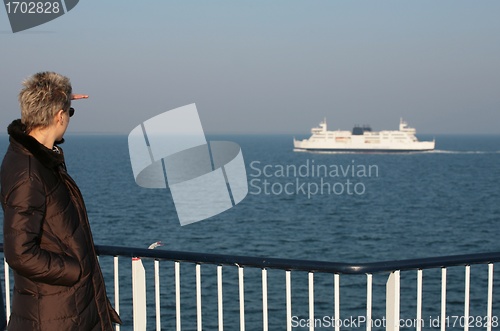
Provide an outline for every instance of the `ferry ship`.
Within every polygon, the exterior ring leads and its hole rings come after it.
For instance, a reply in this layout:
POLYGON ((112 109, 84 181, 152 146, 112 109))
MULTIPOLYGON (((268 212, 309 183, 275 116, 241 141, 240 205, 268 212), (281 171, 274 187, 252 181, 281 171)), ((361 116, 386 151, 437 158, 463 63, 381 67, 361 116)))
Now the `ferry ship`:
POLYGON ((312 136, 309 139, 299 140, 294 139, 294 151, 308 151, 325 152, 332 151, 355 152, 417 152, 434 150, 435 146, 435 141, 419 141, 416 136, 416 130, 408 126, 408 123, 401 119, 399 126, 399 130, 372 131, 371 126, 356 126, 350 131, 344 130, 328 131, 327 128, 326 118, 316 127, 311 129, 312 136))

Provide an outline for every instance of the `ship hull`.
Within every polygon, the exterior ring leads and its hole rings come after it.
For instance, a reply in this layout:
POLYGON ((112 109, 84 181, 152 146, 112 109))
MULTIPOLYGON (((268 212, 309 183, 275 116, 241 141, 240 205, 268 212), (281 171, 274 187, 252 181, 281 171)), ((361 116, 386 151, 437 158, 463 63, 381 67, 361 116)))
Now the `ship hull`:
POLYGON ((346 149, 324 148, 294 148, 294 151, 301 152, 301 151, 306 152, 316 152, 320 153, 335 152, 340 152, 353 153, 357 152, 362 153, 403 153, 422 152, 426 152, 434 150, 433 148, 427 149, 352 149, 344 148, 346 149))
POLYGON ((387 146, 347 146, 349 144, 344 144, 341 146, 335 146, 335 144, 321 143, 312 143, 308 141, 300 141, 294 140, 294 150, 297 151, 322 152, 345 152, 378 153, 394 153, 417 152, 433 151, 435 147, 434 142, 419 142, 411 145, 387 146))

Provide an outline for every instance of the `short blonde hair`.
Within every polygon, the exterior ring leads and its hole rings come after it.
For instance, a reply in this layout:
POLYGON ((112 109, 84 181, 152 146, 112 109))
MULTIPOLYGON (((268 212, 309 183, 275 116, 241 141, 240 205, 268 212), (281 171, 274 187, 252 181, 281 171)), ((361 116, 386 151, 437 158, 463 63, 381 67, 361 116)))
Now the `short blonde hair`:
POLYGON ((41 72, 35 74, 24 81, 23 84, 24 88, 19 92, 19 100, 21 111, 21 121, 26 127, 27 134, 33 129, 39 127, 43 128, 49 126, 52 122, 53 118, 59 110, 69 110, 71 103, 71 99, 72 89, 70 81, 67 77, 61 75, 54 72, 41 72))

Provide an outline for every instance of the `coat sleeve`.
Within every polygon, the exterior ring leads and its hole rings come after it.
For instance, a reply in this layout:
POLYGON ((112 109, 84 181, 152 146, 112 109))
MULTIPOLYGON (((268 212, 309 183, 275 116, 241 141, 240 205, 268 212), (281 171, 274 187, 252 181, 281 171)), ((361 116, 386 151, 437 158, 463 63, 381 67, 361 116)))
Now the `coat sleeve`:
POLYGON ((42 184, 39 179, 31 177, 22 180, 5 198, 4 205, 4 255, 10 267, 23 276, 34 281, 55 285, 72 286, 79 280, 81 272, 80 264, 75 258, 62 254, 58 254, 40 248, 40 237, 45 211, 45 193, 42 184))

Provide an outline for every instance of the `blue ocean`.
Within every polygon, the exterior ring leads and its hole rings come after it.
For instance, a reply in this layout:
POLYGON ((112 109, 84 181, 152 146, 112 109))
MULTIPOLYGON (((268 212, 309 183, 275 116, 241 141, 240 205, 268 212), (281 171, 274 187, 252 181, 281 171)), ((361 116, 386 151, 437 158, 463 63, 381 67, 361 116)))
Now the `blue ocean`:
MULTIPOLYGON (((318 154, 293 151, 292 135, 253 135, 209 136, 208 140, 226 140, 235 142, 241 146, 247 172, 249 192, 245 199, 234 207, 214 217, 181 227, 169 189, 144 189, 135 184, 129 157, 126 135, 67 135, 63 147, 69 172, 79 185, 84 196, 96 244, 147 248, 152 242, 161 241, 166 245, 160 249, 224 254, 356 263, 500 251, 500 135, 436 135, 436 151, 422 153, 382 154, 318 154)), ((366 298, 364 276, 341 276, 341 316, 362 316, 366 298)), ((269 270, 269 330, 285 330, 285 281, 283 272, 269 270)), ((248 330, 262 330, 260 271, 250 270, 245 273, 246 322, 248 330)), ((203 304, 204 330, 217 330, 216 266, 203 266, 203 304)), ((239 330, 237 269, 228 267, 224 271, 225 329, 239 330)), ((430 319, 440 314, 440 269, 424 272, 424 328, 431 329, 430 319)), ((182 264, 182 330, 195 330, 194 267, 182 264)), ((171 331, 175 326, 173 263, 162 263, 162 329, 171 331)), ((484 316, 486 312, 486 266, 472 266, 471 315, 484 316)), ((448 314, 463 315, 463 268, 449 268, 448 314)), ((316 316, 331 316, 333 312, 333 276, 317 275, 315 279, 317 289, 316 316)), ((307 273, 294 273, 293 278, 293 315, 307 318, 307 273)), ((121 312, 124 322, 123 330, 131 330, 130 277, 129 262, 122 259, 120 273, 123 278, 121 312)), ((414 317, 416 272, 402 275, 402 316, 414 317)), ((374 278, 374 308, 374 317, 385 314, 384 297, 387 274, 374 278)), ((102 261, 110 295, 113 295, 111 260, 103 257, 102 261)), ((500 293, 496 288, 493 315, 500 316, 500 293)), ((1 136, 0 151, 3 156, 9 141, 7 136, 1 136)), ((145 260, 145 268, 152 272, 152 262, 145 260)), ((154 329, 154 317, 150 317, 148 329, 154 329)), ((420 135, 420 140, 429 140, 435 137, 420 135)), ((153 303, 148 311, 154 316, 153 303)), ((497 269, 494 276, 499 280, 500 274, 497 269)), ((148 283, 153 282, 149 272, 148 283)))

